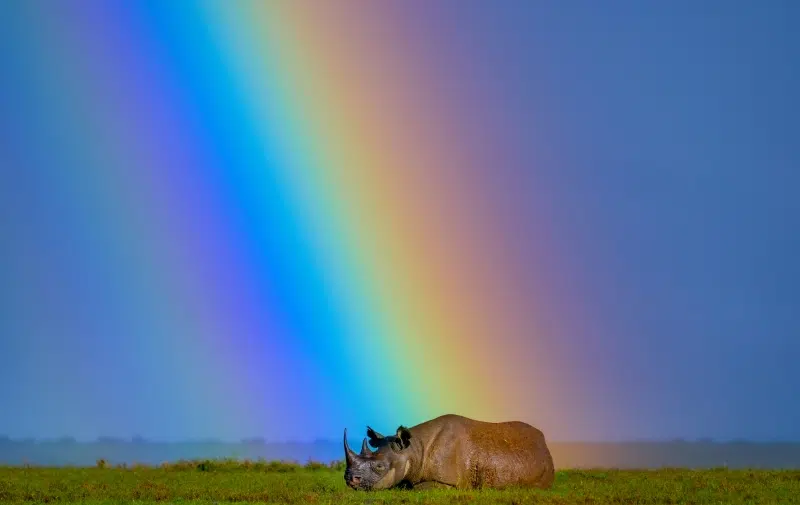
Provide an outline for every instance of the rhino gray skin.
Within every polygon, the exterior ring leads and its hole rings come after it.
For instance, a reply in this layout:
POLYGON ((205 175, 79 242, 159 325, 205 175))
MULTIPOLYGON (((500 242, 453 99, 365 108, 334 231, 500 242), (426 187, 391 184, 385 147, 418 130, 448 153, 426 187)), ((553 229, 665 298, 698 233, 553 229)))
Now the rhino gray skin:
POLYGON ((356 490, 373 490, 397 487, 429 488, 434 487, 451 487, 463 489, 487 488, 501 488, 510 486, 550 488, 554 480, 554 467, 551 455, 542 432, 530 425, 518 421, 498 423, 483 422, 456 415, 445 415, 410 428, 400 426, 395 435, 384 436, 367 426, 368 443, 377 451, 370 450, 366 437, 363 441, 360 455, 351 450, 347 441, 347 430, 343 431, 346 462, 345 479, 347 485, 356 490))

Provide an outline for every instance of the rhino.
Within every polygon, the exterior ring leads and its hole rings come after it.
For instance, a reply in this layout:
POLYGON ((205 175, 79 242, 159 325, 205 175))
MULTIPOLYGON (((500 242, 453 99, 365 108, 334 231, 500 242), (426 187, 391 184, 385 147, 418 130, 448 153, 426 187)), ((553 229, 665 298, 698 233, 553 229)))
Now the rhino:
POLYGON ((478 488, 531 487, 546 489, 552 487, 554 479, 554 463, 543 434, 540 430, 526 423, 517 421, 496 423, 484 422, 457 415, 447 414, 409 428, 400 425, 394 435, 384 436, 367 426, 367 437, 363 441, 359 455, 349 448, 346 427, 344 433, 344 448, 346 461, 345 482, 351 488, 357 490, 375 490, 401 487, 417 489, 438 488, 474 489, 478 488))

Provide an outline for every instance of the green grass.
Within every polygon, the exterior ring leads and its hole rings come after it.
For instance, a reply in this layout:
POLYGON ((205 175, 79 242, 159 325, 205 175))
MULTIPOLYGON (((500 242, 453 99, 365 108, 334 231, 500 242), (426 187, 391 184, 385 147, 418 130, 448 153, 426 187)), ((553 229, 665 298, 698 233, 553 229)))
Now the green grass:
POLYGON ((232 502, 310 504, 457 504, 556 504, 561 505, 584 504, 800 504, 800 470, 783 471, 729 470, 725 469, 703 470, 670 469, 647 471, 600 470, 594 471, 567 470, 558 472, 555 487, 547 491, 523 489, 463 491, 452 490, 420 491, 393 490, 367 493, 352 491, 344 485, 342 467, 311 464, 303 466, 281 463, 255 462, 206 461, 202 462, 181 462, 154 468, 148 467, 112 468, 100 462, 95 468, 0 468, 0 503, 49 502, 74 503, 213 503, 232 502))

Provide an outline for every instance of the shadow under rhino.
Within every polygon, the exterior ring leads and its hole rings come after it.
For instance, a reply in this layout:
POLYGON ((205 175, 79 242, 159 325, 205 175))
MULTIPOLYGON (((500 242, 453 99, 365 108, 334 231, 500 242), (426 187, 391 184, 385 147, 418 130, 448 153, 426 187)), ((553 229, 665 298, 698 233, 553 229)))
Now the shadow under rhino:
POLYGON ((384 436, 367 426, 367 435, 358 454, 351 450, 347 441, 347 430, 344 431, 344 447, 346 460, 345 481, 349 487, 358 490, 373 490, 403 487, 418 489, 437 487, 451 487, 460 489, 519 487, 551 488, 554 480, 554 464, 543 433, 535 427, 519 421, 496 423, 483 422, 456 415, 445 415, 410 428, 400 426, 395 435, 384 436))

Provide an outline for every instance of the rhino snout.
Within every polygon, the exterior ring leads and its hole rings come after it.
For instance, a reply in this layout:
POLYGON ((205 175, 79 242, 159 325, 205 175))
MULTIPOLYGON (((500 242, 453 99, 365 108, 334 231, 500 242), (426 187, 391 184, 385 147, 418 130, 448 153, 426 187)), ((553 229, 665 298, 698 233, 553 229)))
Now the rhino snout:
POLYGON ((344 478, 346 485, 351 488, 357 490, 366 489, 370 486, 366 486, 367 482, 363 480, 362 475, 358 472, 347 470, 345 473, 344 478))
POLYGON ((355 475, 349 472, 347 472, 344 477, 347 485, 352 488, 357 488, 361 481, 361 476, 355 475))

